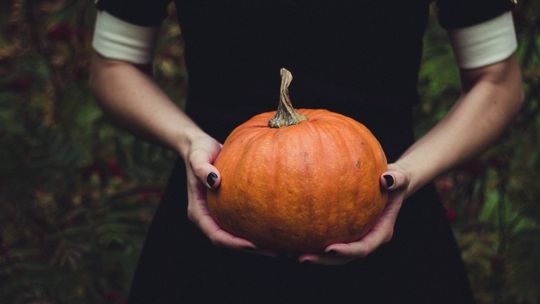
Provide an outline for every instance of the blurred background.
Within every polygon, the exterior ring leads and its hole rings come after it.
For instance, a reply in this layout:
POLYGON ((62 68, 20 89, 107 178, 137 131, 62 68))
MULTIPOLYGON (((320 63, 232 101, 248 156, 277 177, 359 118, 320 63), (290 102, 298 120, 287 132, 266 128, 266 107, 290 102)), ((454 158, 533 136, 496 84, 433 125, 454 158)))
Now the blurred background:
MULTIPOLYGON (((175 158, 171 152, 139 140, 113 126, 100 112, 88 87, 88 65, 95 10, 91 1, 61 0, 8 0, 0 2, 0 303, 124 303, 131 278, 145 234, 175 158)), ((526 104, 512 126, 497 144, 477 159, 439 178, 436 184, 461 247, 478 303, 531 304, 540 302, 540 1, 521 0, 514 13, 520 46, 518 53, 525 81, 526 104)), ((458 74, 445 32, 437 25, 434 7, 426 39, 419 89, 423 100, 416 110, 418 135, 422 134, 444 115, 459 94, 458 74)), ((175 20, 175 12, 171 6, 169 17, 162 27, 154 70, 157 81, 181 107, 184 103, 187 77, 183 62, 181 31, 175 20)))

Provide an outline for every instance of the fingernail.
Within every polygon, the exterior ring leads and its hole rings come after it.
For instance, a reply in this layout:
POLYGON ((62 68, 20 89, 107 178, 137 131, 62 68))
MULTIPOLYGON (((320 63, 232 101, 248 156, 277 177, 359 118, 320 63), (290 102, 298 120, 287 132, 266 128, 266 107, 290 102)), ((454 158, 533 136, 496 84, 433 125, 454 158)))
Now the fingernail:
POLYGON ((391 188, 394 184, 394 178, 390 175, 384 175, 383 178, 385 179, 387 186, 387 188, 391 188))
POLYGON ((333 250, 330 250, 326 251, 326 254, 334 256, 338 254, 338 253, 337 251, 332 249, 333 250))
POLYGON ((309 265, 314 263, 310 260, 306 259, 302 260, 301 259, 300 263, 305 265, 309 265))
POLYGON ((207 180, 207 183, 211 189, 214 186, 215 182, 218 177, 216 173, 212 172, 210 173, 209 173, 206 180, 207 180))

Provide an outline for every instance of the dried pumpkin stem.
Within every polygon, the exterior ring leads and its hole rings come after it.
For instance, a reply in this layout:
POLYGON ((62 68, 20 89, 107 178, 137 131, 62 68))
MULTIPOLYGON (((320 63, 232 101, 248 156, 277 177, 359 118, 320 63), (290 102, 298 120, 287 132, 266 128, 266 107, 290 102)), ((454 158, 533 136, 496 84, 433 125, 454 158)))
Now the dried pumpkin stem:
POLYGON ((302 121, 307 119, 307 117, 303 115, 298 113, 293 107, 289 96, 288 89, 293 77, 291 73, 287 69, 283 68, 280 71, 281 78, 280 95, 280 101, 278 107, 277 112, 274 116, 269 122, 269 127, 274 128, 278 128, 290 126, 298 124, 302 121))

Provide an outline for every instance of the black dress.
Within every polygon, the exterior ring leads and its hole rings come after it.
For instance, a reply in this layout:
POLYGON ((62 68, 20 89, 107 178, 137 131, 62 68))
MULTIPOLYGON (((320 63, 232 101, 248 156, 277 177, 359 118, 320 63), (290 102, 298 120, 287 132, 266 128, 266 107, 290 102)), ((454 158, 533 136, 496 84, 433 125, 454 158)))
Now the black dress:
MULTIPOLYGON (((222 142, 234 127, 258 113, 275 110, 279 96, 279 69, 284 66, 293 72, 294 79, 289 92, 297 108, 324 108, 353 117, 368 126, 379 139, 391 163, 413 143, 411 108, 418 100, 416 85, 430 1, 314 0, 176 0, 176 6, 185 44, 186 62, 189 74, 188 114, 209 134, 222 142)), ((427 303, 473 303, 472 295, 461 258, 443 209, 432 186, 424 187, 404 203, 398 218, 393 239, 366 258, 341 266, 304 265, 286 257, 270 258, 214 247, 186 216, 187 194, 183 162, 178 160, 148 234, 133 281, 129 303, 427 303)), ((511 0, 439 0, 439 21, 446 28, 468 26, 494 17, 509 9, 511 0)), ((145 0, 100 0, 98 7, 128 22, 148 26, 159 24, 165 15, 165 2, 145 0)))

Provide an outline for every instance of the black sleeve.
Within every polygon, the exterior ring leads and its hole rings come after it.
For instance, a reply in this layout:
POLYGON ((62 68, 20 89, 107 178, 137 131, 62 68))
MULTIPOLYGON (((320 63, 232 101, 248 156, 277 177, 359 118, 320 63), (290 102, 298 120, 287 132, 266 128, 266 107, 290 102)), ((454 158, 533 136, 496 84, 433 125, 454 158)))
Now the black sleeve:
POLYGON ((447 29, 455 29, 469 26, 489 20, 502 14, 503 13, 512 9, 513 5, 511 0, 436 0, 438 8, 438 16, 440 24, 447 29))
POLYGON ((167 15, 167 7, 169 0, 98 0, 96 3, 96 8, 101 11, 105 11, 118 18, 129 23, 149 27, 160 25, 167 15))

